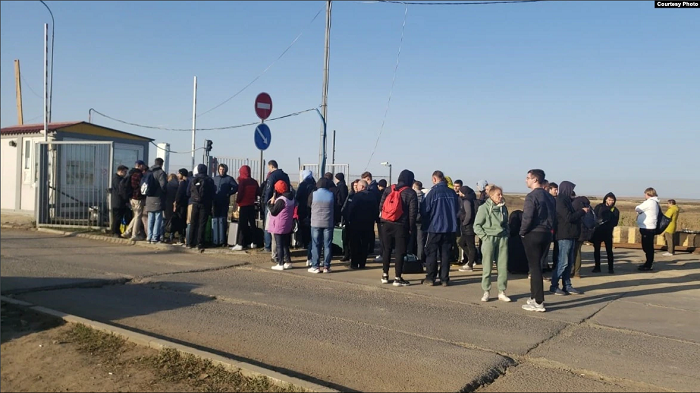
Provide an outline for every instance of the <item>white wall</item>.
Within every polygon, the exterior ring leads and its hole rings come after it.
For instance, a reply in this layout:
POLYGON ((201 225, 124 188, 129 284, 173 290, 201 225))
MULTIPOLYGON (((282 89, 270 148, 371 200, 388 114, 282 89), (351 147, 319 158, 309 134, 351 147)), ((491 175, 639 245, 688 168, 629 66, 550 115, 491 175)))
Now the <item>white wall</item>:
POLYGON ((18 155, 21 151, 20 138, 3 138, 1 141, 1 148, 0 152, 1 158, 1 200, 1 208, 13 210, 16 208, 16 204, 18 185, 18 174, 17 161, 18 155), (18 145, 15 147, 10 146, 10 140, 18 145))
POLYGON ((18 173, 22 174, 20 179, 21 185, 21 198, 20 209, 26 211, 35 211, 36 189, 37 159, 36 155, 37 151, 35 142, 44 141, 44 136, 38 136, 36 137, 23 137, 22 147, 20 151, 22 155, 21 164, 18 173), (26 156, 25 151, 27 141, 31 141, 30 145, 29 162, 28 169, 26 163, 26 156))

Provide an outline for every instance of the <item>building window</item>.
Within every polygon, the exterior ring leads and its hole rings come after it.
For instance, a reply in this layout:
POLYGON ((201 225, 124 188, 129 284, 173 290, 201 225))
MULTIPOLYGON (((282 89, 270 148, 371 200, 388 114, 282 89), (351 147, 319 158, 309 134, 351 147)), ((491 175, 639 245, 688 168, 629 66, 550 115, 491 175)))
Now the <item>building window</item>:
POLYGON ((24 152, 24 169, 31 169, 31 164, 30 160, 31 156, 31 143, 30 139, 25 141, 24 152))

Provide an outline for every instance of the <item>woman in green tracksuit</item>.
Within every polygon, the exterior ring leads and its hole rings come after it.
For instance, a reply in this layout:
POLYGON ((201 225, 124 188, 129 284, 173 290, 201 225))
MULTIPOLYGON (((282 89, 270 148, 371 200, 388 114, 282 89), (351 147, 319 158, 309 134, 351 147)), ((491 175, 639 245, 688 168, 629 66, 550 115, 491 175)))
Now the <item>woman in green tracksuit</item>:
POLYGON ((478 208, 473 227, 476 234, 481 240, 483 257, 482 262, 482 287, 484 294, 480 301, 489 301, 491 282, 491 273, 494 260, 497 264, 498 278, 497 282, 499 291, 498 299, 507 302, 512 301, 505 293, 507 287, 508 245, 509 228, 508 221, 508 213, 501 188, 494 185, 489 191, 489 199, 478 208))

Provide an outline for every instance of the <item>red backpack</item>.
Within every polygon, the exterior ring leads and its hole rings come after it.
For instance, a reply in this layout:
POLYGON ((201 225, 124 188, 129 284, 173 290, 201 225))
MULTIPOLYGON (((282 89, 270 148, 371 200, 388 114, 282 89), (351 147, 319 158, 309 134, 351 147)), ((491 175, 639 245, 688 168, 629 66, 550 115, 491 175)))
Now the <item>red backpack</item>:
POLYGON ((403 204, 400 195, 402 191, 409 187, 403 187, 397 190, 395 185, 391 185, 391 191, 386 198, 382 207, 381 214, 381 218, 387 221, 396 222, 403 214, 403 204))

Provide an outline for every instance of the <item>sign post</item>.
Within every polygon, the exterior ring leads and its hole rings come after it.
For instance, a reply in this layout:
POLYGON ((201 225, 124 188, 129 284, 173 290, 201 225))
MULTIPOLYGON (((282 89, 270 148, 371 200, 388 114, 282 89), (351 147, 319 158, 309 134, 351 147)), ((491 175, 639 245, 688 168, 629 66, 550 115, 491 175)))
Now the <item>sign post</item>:
POLYGON ((272 111, 272 101, 270 96, 268 93, 262 92, 256 98, 254 108, 256 114, 261 120, 261 124, 255 129, 254 140, 256 146, 260 151, 260 184, 265 180, 263 158, 263 151, 269 147, 271 140, 271 135, 269 127, 263 123, 270 115, 272 111))

